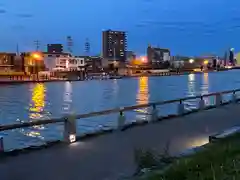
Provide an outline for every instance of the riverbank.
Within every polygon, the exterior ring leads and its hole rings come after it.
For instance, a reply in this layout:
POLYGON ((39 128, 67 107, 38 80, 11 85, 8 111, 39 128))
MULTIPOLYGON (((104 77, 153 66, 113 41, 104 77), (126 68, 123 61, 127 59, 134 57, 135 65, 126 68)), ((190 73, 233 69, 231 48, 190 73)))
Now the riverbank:
MULTIPOLYGON (((1 81, 0 79, 0 85, 17 84, 32 83, 40 83, 55 82, 59 82, 66 81, 68 80, 53 79, 51 80, 17 80, 5 81, 1 81)), ((74 81, 79 81, 77 80, 71 80, 74 81)))
POLYGON ((177 159, 170 165, 163 168, 152 171, 134 180, 158 180, 162 179, 167 180, 184 180, 188 179, 195 180, 207 180, 211 179, 215 180, 232 179, 240 179, 240 172, 239 174, 240 166, 240 148, 239 144, 240 140, 240 133, 227 137, 216 142, 205 145, 200 151, 193 155, 177 159))
MULTIPOLYGON (((140 77, 144 76, 149 77, 153 77, 160 76, 158 77, 165 76, 177 76, 193 74, 211 73, 217 73, 217 72, 233 70, 234 69, 224 69, 226 70, 216 71, 200 71, 202 72, 197 71, 193 71, 175 72, 170 72, 152 73, 135 74, 124 76, 115 76, 107 78, 98 78, 88 79, 88 77, 85 81, 94 80, 103 80, 116 79, 140 77)), ((3 84, 7 85, 8 84, 16 84, 33 83, 44 83, 53 82, 78 81, 83 81, 85 80, 76 80, 58 79, 37 80, 1 80, 0 78, 0 85, 3 84)))

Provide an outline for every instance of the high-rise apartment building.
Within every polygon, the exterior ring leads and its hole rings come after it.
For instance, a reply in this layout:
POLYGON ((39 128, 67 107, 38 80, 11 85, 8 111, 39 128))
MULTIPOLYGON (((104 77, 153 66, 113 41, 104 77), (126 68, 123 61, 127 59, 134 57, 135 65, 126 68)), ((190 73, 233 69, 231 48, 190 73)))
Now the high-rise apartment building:
POLYGON ((229 63, 231 63, 231 65, 235 65, 234 53, 234 49, 232 47, 229 51, 229 63))
POLYGON ((127 46, 126 33, 122 31, 118 31, 108 30, 107 31, 103 31, 102 36, 102 52, 103 58, 105 58, 109 60, 118 61, 122 61, 120 62, 126 61, 126 48, 127 46))

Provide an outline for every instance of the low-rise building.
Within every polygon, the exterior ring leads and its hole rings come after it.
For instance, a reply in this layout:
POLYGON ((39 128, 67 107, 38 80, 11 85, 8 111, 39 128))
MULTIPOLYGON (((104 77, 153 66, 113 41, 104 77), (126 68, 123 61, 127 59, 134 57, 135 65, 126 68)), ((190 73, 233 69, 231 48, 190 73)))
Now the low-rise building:
POLYGON ((46 69, 50 71, 55 68, 56 68, 56 59, 61 57, 64 58, 71 57, 71 54, 69 53, 51 53, 43 52, 43 56, 44 62, 46 69))
POLYGON ((152 47, 150 44, 147 49, 147 55, 148 63, 154 65, 162 64, 163 62, 170 61, 170 50, 168 49, 152 47))
MULTIPOLYGON (((22 52, 20 56, 22 57, 23 61, 23 67, 22 67, 24 72, 28 74, 36 74, 41 71, 44 71, 45 69, 45 67, 44 56, 42 52, 22 52)), ((20 59, 19 60, 20 62, 20 59)))
POLYGON ((135 58, 136 60, 136 54, 132 51, 126 51, 126 56, 127 62, 130 62, 134 60, 135 58))
POLYGON ((88 56, 85 58, 86 66, 86 70, 91 73, 96 73, 101 72, 102 68, 102 58, 99 56, 88 56))
POLYGON ((15 53, 11 53, 1 52, 0 55, 0 71, 14 71, 14 60, 16 55, 15 53))
POLYGON ((53 70, 57 70, 72 71, 84 70, 85 66, 86 66, 85 61, 85 59, 81 57, 77 57, 73 56, 71 57, 57 57, 55 60, 55 68, 51 69, 53 70))

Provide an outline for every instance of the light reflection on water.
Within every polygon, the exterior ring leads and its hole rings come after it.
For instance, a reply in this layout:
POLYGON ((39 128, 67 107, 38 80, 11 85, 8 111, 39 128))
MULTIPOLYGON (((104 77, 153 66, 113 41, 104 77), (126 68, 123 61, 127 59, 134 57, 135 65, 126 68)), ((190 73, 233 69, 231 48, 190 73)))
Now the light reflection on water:
POLYGON ((29 110, 29 117, 31 120, 38 119, 42 119, 44 116, 45 98, 46 87, 45 86, 43 83, 39 83, 35 85, 34 86, 32 92, 32 96, 30 105, 29 110))
MULTIPOLYGON (((64 114, 74 112, 78 114, 101 110, 138 104, 143 104, 156 101, 161 101, 180 98, 186 96, 192 96, 226 90, 239 88, 240 84, 238 78, 240 75, 240 71, 228 71, 230 72, 209 73, 180 76, 160 77, 147 77, 101 81, 65 82, 30 84, 2 86, 0 90, 1 124, 10 124, 16 122, 16 120, 21 121, 25 120, 33 121, 37 119, 45 119, 53 117, 62 117, 64 114)), ((9 136, 7 131, 0 134, 6 135, 11 139, 15 139, 14 146, 20 141, 26 143, 35 141, 44 137, 44 139, 59 139, 59 135, 62 131, 62 126, 34 126, 36 127, 20 129, 21 133, 17 130, 9 136), (30 139, 30 137, 36 137, 30 139)), ((116 124, 117 114, 106 116, 102 116, 79 120, 79 133, 90 131, 101 125, 105 127, 111 127, 116 124)), ((148 120, 151 108, 143 108, 136 111, 126 114, 127 120, 148 120)), ((165 105, 160 107, 160 115, 167 114, 171 108, 171 113, 176 113, 176 106, 167 106, 165 105)), ((186 101, 186 108, 194 108, 198 105, 198 101, 186 101)), ((207 104, 212 103, 211 99, 205 98, 207 104)))
POLYGON ((63 114, 68 114, 72 113, 72 83, 70 82, 65 82, 65 88, 64 88, 65 90, 63 96, 63 106, 62 110, 63 114))
MULTIPOLYGON (((36 120, 47 119, 49 116, 49 112, 45 111, 45 98, 46 88, 44 83, 36 83, 38 84, 34 84, 32 88, 32 92, 31 101, 29 105, 29 121, 31 122, 36 120)), ((33 128, 24 129, 20 129, 20 133, 21 133, 29 137, 38 138, 36 139, 44 140, 44 138, 41 133, 41 131, 45 129, 45 126, 43 125, 38 125, 36 126, 31 127, 33 128)))
MULTIPOLYGON (((209 92, 209 78, 208 80, 209 76, 208 78, 208 73, 204 73, 203 76, 203 82, 201 88, 201 93, 202 95, 210 93, 209 92)), ((210 105, 211 103, 210 104, 210 99, 208 98, 204 98, 205 103, 206 105, 210 105)))
MULTIPOLYGON (((193 97, 197 95, 196 88, 196 80, 195 78, 196 74, 189 74, 188 77, 188 95, 189 97, 193 97)), ((196 100, 189 100, 185 102, 185 108, 186 110, 190 110, 196 108, 196 100)))
MULTIPOLYGON (((209 73, 203 73, 202 77, 196 74, 189 74, 188 77, 188 94, 186 94, 190 97, 195 97, 193 96, 208 94, 209 92, 209 73), (198 82, 200 78, 202 79, 200 83, 198 82), (196 87, 198 86, 199 83, 200 85, 200 87, 196 87), (199 79, 196 79, 196 75, 197 77, 199 79)), ((191 99, 193 100, 187 100, 185 103, 185 107, 188 111, 189 110, 193 109, 198 108, 198 104, 199 100, 191 99)), ((206 105, 209 105, 214 103, 213 100, 215 100, 211 97, 205 97, 204 100, 206 105)))
MULTIPOLYGON (((149 103, 149 90, 148 77, 146 76, 144 77, 140 77, 138 80, 138 91, 136 99, 137 104, 140 105, 149 103)), ((148 118, 149 108, 145 108, 141 109, 138 109, 136 110, 137 114, 137 120, 147 120, 148 118)))

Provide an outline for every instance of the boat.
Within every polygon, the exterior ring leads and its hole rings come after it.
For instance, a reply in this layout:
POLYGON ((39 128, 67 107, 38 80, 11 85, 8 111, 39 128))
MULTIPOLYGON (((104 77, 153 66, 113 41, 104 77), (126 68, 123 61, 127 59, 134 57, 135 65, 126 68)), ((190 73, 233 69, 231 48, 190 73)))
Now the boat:
POLYGON ((103 80, 110 79, 110 76, 106 73, 102 73, 100 74, 96 74, 89 76, 89 79, 99 80, 103 80))
POLYGON ((122 76, 116 75, 112 75, 114 76, 110 76, 109 79, 122 79, 122 76))

